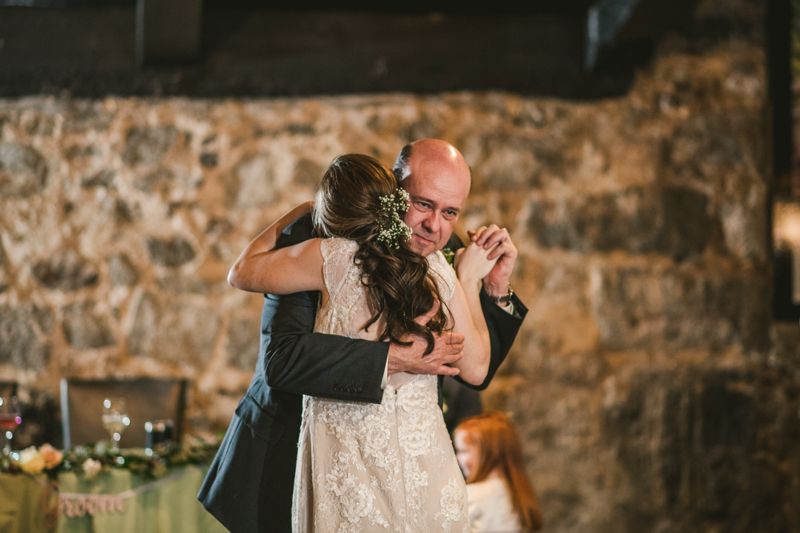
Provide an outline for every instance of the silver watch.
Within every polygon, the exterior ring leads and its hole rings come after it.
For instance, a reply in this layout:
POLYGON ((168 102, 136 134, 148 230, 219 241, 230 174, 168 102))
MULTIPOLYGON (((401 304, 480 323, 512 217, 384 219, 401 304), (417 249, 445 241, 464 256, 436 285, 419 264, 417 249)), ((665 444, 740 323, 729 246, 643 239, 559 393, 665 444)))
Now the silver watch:
POLYGON ((508 291, 506 295, 500 296, 498 297, 490 295, 486 292, 485 287, 482 290, 487 298, 494 303, 503 304, 509 302, 512 297, 514 293, 513 289, 509 283, 508 287, 508 291))

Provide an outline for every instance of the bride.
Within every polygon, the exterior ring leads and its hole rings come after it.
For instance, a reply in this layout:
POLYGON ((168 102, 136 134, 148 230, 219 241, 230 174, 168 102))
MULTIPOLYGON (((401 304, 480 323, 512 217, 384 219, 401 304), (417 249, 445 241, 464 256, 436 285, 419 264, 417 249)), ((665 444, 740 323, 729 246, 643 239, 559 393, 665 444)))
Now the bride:
MULTIPOLYGON (((433 334, 449 330, 465 335, 463 357, 455 365, 466 382, 480 385, 487 373, 490 351, 489 336, 479 300, 481 281, 496 263, 481 246, 470 244, 458 258, 458 277, 439 250, 425 258, 407 248, 410 231, 401 218, 408 207, 408 194, 398 186, 393 174, 372 157, 354 154, 337 157, 326 172, 315 202, 300 205, 265 230, 242 255, 259 262, 261 287, 266 293, 285 294, 311 290, 321 291, 322 299, 315 326, 316 332, 398 343, 408 333, 419 335, 433 348, 433 334), (274 250, 277 236, 293 221, 313 209, 315 225, 324 237, 274 250)), ((293 529, 296 533, 429 532, 469 532, 466 490, 438 404, 437 376, 396 373, 388 377, 381 404, 356 403, 305 396, 292 509, 293 529)))

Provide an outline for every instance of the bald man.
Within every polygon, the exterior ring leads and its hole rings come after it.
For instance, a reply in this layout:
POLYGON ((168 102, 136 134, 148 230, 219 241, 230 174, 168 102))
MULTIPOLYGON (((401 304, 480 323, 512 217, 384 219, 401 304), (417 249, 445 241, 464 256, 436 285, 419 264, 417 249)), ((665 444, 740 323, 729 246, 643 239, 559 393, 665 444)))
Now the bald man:
MULTIPOLYGON (((232 533, 268 532, 291 533, 291 502, 302 408, 302 395, 357 402, 381 403, 386 376, 399 372, 440 375, 458 376, 458 369, 447 366, 460 358, 464 338, 446 333, 437 337, 433 352, 423 357, 426 344, 417 337, 406 338, 413 343, 407 346, 313 333, 319 293, 313 291, 282 296, 265 294, 257 366, 247 394, 240 401, 224 439, 197 498, 232 533)), ((412 229, 411 248, 424 256, 448 246, 453 250, 463 247, 457 237, 451 242, 452 231, 465 204, 470 189, 470 171, 462 155, 451 145, 441 140, 425 139, 404 146, 393 168, 400 185, 407 190, 412 201, 404 221, 412 229)), ((500 258, 483 282, 481 303, 491 339, 491 364, 484 383, 473 388, 484 390, 509 351, 527 310, 508 285, 518 253, 506 230, 493 225, 469 232, 470 240, 493 250, 490 258, 500 258)), ((263 293, 244 253, 228 276, 233 287, 263 293)), ((298 219, 280 236, 278 247, 293 245, 314 237, 310 215, 298 219)))

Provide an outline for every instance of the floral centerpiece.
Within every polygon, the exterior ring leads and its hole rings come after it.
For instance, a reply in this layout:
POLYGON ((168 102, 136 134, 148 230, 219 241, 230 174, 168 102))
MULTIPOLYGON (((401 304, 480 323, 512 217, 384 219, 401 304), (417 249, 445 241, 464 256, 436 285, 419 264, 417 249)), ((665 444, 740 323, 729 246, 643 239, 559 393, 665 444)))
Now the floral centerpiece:
POLYGON ((18 461, 19 467, 23 472, 34 475, 39 474, 46 470, 55 470, 63 462, 63 454, 49 444, 45 444, 39 448, 32 446, 20 452, 18 461))
POLYGON ((218 446, 199 439, 194 439, 188 446, 174 444, 158 445, 151 451, 135 449, 112 451, 107 442, 102 441, 92 446, 77 446, 69 450, 59 451, 49 444, 38 447, 32 446, 0 462, 0 472, 21 473, 32 475, 42 475, 55 479, 60 472, 82 473, 89 479, 95 478, 103 472, 112 469, 127 469, 146 478, 156 478, 162 476, 173 466, 208 463, 213 459, 218 446))

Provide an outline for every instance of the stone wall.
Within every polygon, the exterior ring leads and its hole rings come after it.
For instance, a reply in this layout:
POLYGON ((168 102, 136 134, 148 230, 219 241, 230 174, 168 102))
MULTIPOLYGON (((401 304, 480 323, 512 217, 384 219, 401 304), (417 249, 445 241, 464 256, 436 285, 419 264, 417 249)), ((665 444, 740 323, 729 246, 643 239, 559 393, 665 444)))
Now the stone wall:
POLYGON ((771 323, 770 244, 768 240, 769 134, 761 2, 717 0, 700 3, 692 31, 663 39, 652 63, 640 71, 631 92, 625 98, 579 103, 495 93, 462 93, 427 96, 394 95, 262 100, 107 99, 94 101, 39 97, 0 101, 0 377, 21 381, 23 394, 47 411, 62 376, 183 376, 190 379, 189 430, 200 435, 223 429, 250 379, 257 351, 261 297, 231 289, 224 280, 228 269, 248 240, 285 210, 310 197, 330 159, 346 151, 372 154, 389 165, 404 142, 423 137, 443 138, 460 147, 473 171, 473 189, 458 232, 490 222, 508 227, 521 252, 513 285, 531 310, 508 360, 483 399, 488 407, 511 412, 523 436, 528 467, 542 502, 548 532, 794 531, 800 528, 800 429, 800 327, 771 323))

